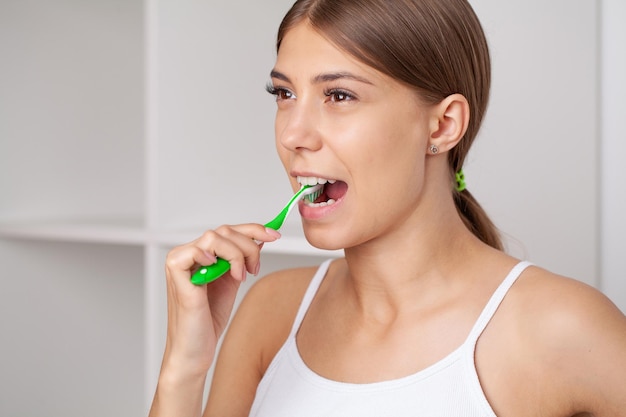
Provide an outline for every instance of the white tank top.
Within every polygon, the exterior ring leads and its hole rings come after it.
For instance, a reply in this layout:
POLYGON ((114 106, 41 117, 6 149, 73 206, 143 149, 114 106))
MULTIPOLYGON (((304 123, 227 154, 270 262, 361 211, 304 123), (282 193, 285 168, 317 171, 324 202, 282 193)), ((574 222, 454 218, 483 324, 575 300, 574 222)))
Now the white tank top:
POLYGON ((438 362, 414 374, 394 380, 362 384, 346 383, 329 380, 313 372, 302 360, 296 345, 296 334, 307 311, 328 269, 330 260, 322 264, 313 278, 304 296, 288 339, 275 356, 258 386, 250 417, 442 417, 496 417, 483 392, 474 363, 476 342, 491 319, 511 286, 529 263, 521 262, 513 268, 491 297, 464 343, 454 351, 438 362))

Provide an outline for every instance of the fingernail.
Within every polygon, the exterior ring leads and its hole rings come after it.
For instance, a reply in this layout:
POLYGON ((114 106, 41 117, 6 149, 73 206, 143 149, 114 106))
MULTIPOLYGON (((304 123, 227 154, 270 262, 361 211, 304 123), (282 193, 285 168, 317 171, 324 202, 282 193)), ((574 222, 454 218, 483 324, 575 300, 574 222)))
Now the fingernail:
POLYGON ((215 255, 210 253, 206 251, 203 251, 205 255, 212 263, 216 263, 217 261, 217 259, 215 255))
POLYGON ((273 229, 269 228, 267 228, 265 229, 267 234, 275 239, 279 239, 281 236, 281 234, 277 231, 273 229))
POLYGON ((261 264, 260 266, 260 261, 255 267, 253 275, 256 276, 258 276, 260 270, 261 264))
POLYGON ((244 265, 242 269, 241 282, 245 282, 247 278, 247 271, 245 265, 244 265))

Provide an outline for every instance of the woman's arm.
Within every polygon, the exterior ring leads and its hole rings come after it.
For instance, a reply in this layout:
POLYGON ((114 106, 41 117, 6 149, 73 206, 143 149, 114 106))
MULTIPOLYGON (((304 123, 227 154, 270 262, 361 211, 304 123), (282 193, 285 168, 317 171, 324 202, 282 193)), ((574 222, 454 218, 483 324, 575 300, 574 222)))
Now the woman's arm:
POLYGON ((214 359, 217 343, 228 322, 240 283, 246 278, 247 272, 258 273, 260 247, 253 241, 269 242, 277 239, 280 235, 257 224, 234 226, 223 226, 213 231, 209 231, 195 241, 175 248, 167 255, 166 266, 168 321, 166 346, 157 388, 150 413, 151 417, 169 417, 200 416, 204 383, 208 370, 214 359), (231 262, 231 271, 209 285, 195 286, 190 281, 191 273, 200 265, 207 265, 215 262, 215 255, 231 262))

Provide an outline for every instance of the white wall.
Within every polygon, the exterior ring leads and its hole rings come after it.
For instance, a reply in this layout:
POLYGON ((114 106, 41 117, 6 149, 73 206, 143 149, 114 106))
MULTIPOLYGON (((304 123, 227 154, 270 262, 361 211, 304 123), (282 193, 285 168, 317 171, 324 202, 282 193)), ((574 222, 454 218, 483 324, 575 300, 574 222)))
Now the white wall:
POLYGON ((492 55, 493 79, 491 100, 483 128, 468 158, 465 169, 468 186, 506 237, 508 249, 512 254, 529 260, 554 272, 597 285, 600 279, 598 218, 599 214, 598 192, 600 179, 598 165, 599 144, 598 21, 598 2, 586 0, 527 0, 521 1, 471 0, 486 32, 492 55))
POLYGON ((626 42, 626 3, 622 0, 603 0, 602 7, 601 35, 602 39, 602 100, 601 104, 602 136, 601 171, 602 178, 601 215, 601 231, 602 235, 601 246, 602 277, 600 288, 626 313, 626 245, 624 241, 626 234, 626 131, 623 126, 626 115, 626 42))

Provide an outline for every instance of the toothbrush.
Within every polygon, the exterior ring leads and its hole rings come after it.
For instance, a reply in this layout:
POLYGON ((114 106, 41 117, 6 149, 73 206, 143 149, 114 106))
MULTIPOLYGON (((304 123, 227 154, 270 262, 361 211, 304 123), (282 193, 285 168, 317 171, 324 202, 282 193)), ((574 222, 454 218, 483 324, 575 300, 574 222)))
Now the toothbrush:
MULTIPOLYGON (((303 185, 299 191, 293 196, 278 215, 263 226, 275 230, 279 230, 282 225, 293 208, 302 198, 306 198, 308 201, 313 202, 322 194, 323 186, 321 183, 313 186, 309 185, 303 185)), ((230 269, 230 262, 218 257, 217 262, 211 265, 201 267, 191 276, 191 282, 196 285, 202 285, 213 281, 220 277, 230 269)))

